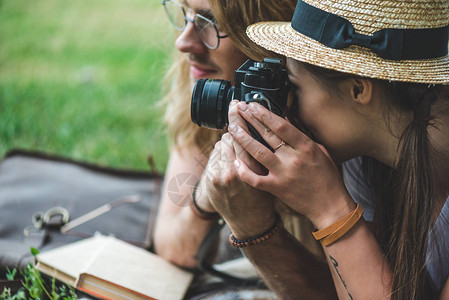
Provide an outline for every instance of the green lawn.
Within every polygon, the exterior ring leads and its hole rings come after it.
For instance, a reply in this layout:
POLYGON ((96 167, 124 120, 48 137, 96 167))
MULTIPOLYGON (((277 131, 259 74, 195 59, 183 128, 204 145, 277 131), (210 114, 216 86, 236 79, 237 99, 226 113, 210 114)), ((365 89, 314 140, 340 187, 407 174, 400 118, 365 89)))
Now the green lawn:
POLYGON ((165 169, 167 161, 167 137, 161 121, 162 111, 156 105, 161 95, 161 78, 168 64, 173 50, 172 31, 169 27, 159 0, 34 0, 0 0, 0 156, 4 155, 10 149, 17 148, 37 150, 109 166, 147 170, 146 158, 150 153, 154 156, 158 169, 165 169))

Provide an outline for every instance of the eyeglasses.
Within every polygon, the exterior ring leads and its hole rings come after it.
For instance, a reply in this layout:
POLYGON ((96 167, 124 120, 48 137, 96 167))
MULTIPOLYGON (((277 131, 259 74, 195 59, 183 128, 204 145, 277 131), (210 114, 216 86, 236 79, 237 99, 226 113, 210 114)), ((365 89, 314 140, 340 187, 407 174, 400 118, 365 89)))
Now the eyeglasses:
POLYGON ((219 44, 221 38, 225 38, 229 35, 220 35, 216 26, 215 22, 199 14, 195 14, 193 18, 189 18, 186 14, 186 10, 181 4, 174 0, 163 0, 162 3, 165 9, 167 15, 170 21, 178 31, 183 31, 187 25, 188 21, 193 23, 195 29, 201 40, 206 47, 210 49, 214 49, 218 48, 219 44))

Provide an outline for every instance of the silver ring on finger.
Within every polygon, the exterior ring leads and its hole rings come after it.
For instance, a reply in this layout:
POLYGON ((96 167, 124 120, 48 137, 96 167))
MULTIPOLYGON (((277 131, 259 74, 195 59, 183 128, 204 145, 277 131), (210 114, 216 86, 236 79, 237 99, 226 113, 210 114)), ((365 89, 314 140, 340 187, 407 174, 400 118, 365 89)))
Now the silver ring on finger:
POLYGON ((282 140, 280 144, 275 147, 274 148, 275 153, 279 148, 280 148, 285 145, 287 144, 282 140))

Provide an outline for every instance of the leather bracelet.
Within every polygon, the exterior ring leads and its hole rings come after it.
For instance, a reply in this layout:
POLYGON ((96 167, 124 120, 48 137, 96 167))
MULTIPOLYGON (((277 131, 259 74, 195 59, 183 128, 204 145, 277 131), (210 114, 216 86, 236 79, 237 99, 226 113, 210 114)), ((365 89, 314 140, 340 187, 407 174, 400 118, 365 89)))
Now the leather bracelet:
POLYGON ((320 230, 312 232, 312 233, 316 240, 320 240, 323 246, 328 246, 335 242, 349 231, 356 224, 363 214, 363 209, 358 202, 356 208, 351 212, 345 216, 334 223, 320 230))
POLYGON ((209 212, 205 211, 199 207, 196 201, 196 190, 198 189, 199 181, 194 185, 192 192, 192 202, 190 206, 194 214, 198 217, 204 220, 215 220, 219 218, 221 216, 216 212, 209 212))
POLYGON ((272 237, 279 229, 282 225, 282 223, 279 215, 276 215, 276 220, 272 226, 265 232, 261 234, 241 241, 236 239, 233 234, 230 234, 229 241, 231 245, 235 247, 240 248, 246 247, 259 244, 272 237))

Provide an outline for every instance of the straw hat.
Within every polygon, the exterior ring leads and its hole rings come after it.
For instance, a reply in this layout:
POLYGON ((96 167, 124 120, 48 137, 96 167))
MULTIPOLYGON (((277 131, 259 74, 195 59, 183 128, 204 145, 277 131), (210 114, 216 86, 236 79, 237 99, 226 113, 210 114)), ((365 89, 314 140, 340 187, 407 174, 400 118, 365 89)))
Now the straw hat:
POLYGON ((297 60, 326 68, 367 77, 396 81, 416 82, 434 84, 449 84, 448 30, 449 18, 449 0, 303 0, 299 0, 291 23, 285 22, 261 22, 248 27, 247 34, 254 42, 267 49, 297 60))

